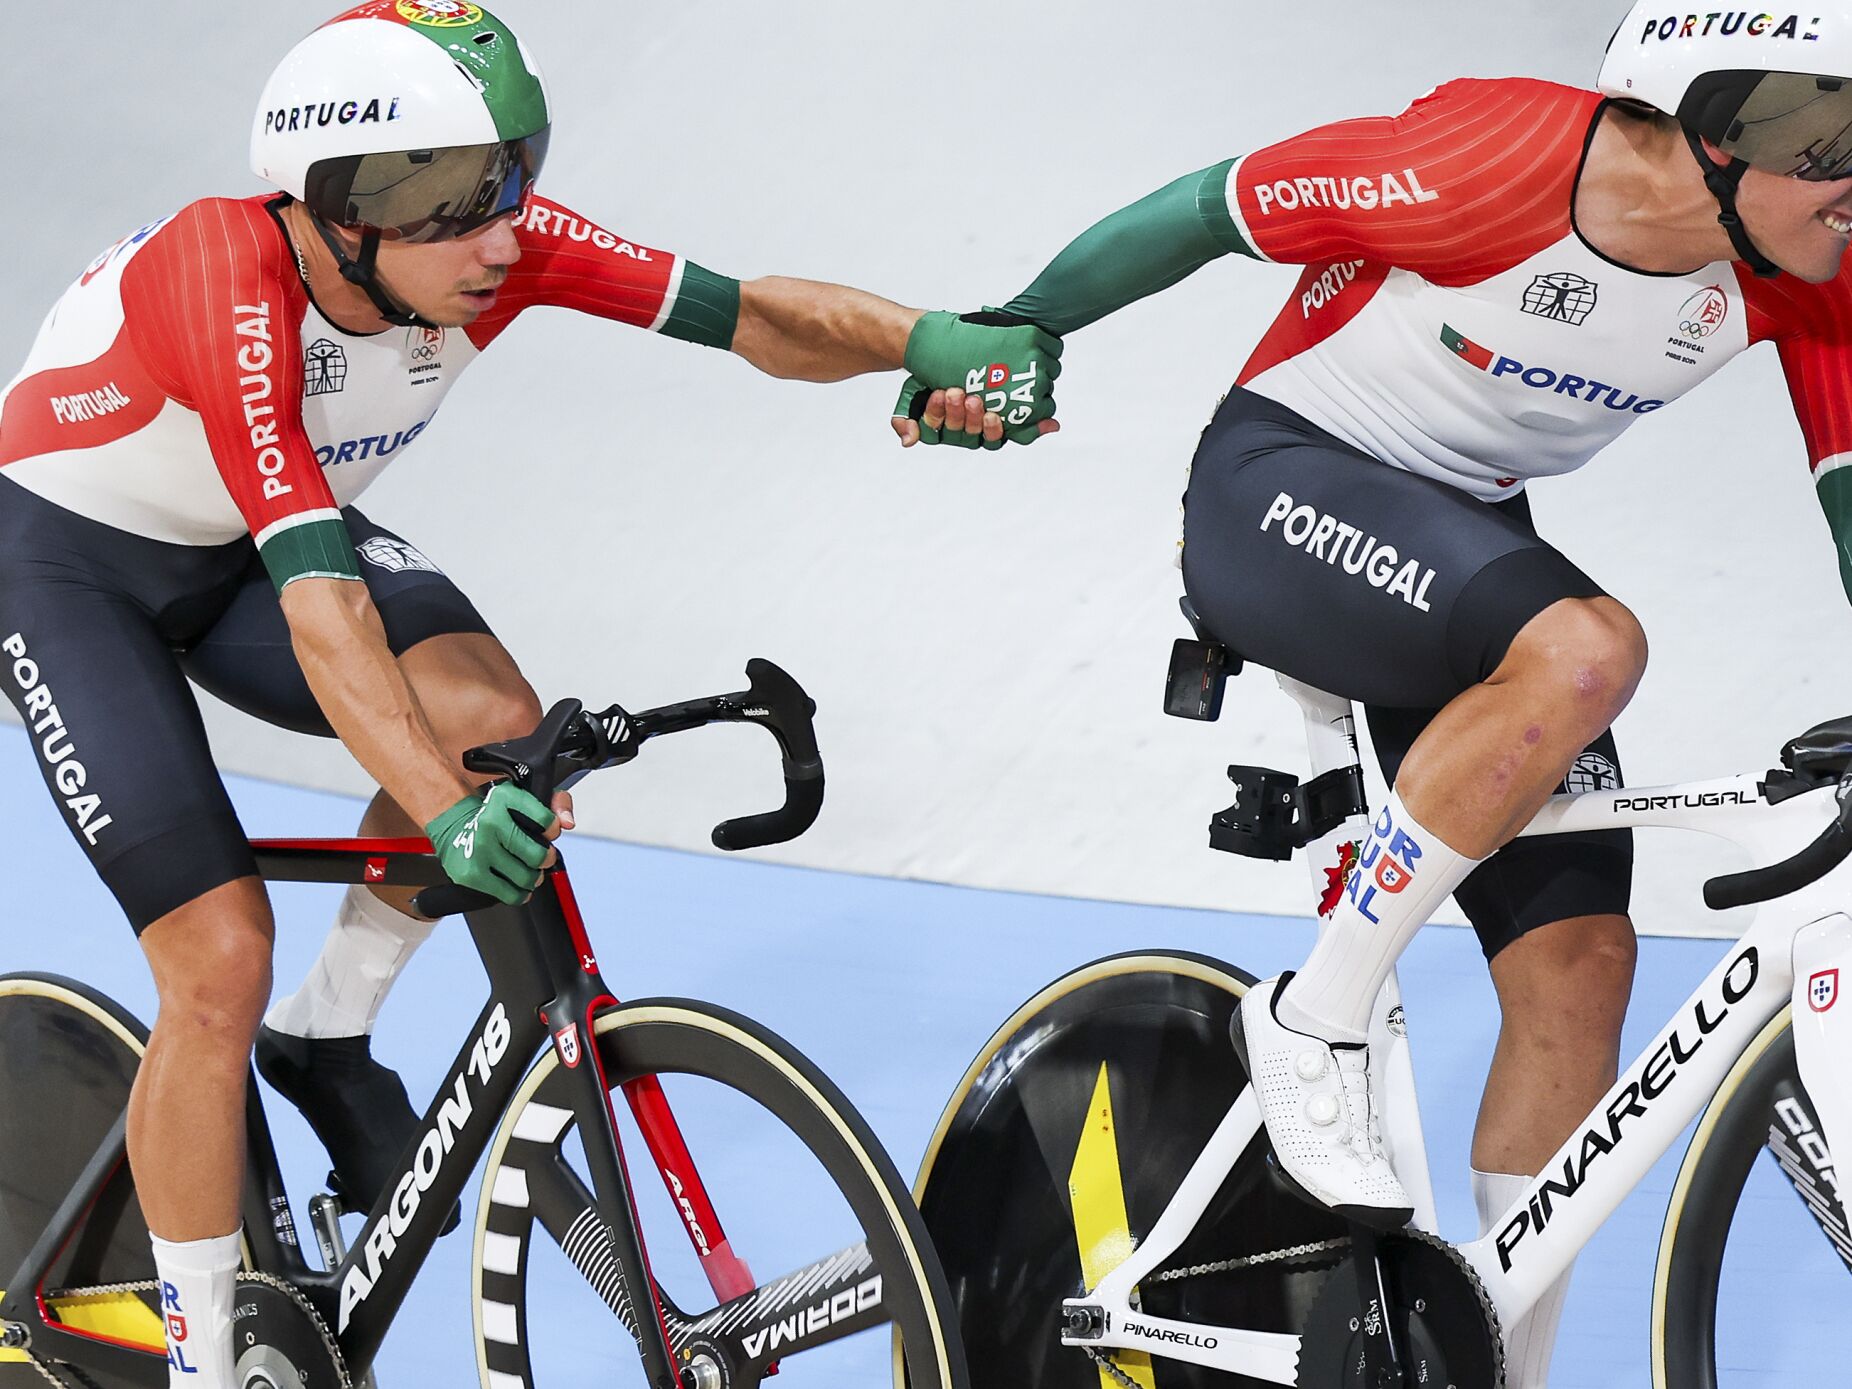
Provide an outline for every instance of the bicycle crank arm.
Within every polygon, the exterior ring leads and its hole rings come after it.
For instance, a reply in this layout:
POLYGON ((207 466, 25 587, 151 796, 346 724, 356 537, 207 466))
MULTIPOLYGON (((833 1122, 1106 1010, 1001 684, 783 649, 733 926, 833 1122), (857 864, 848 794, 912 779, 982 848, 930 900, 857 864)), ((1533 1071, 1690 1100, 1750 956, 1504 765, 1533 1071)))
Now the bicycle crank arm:
POLYGON ((1126 1307, 1113 1308, 1093 1299, 1064 1299, 1060 1339, 1063 1346, 1134 1350, 1287 1387, 1297 1383, 1301 1339, 1298 1335, 1255 1331, 1149 1316, 1126 1307))

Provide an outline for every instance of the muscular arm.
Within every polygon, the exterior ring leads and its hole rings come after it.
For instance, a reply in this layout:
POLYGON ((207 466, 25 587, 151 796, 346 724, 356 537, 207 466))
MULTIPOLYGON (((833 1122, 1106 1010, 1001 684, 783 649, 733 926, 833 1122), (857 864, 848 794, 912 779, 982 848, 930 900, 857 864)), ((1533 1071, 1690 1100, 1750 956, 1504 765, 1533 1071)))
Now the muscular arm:
POLYGON ((764 277, 740 285, 739 314, 730 349, 759 369, 776 377, 823 382, 839 380, 867 372, 901 368, 909 334, 923 312, 845 286, 781 277, 764 277))
POLYGON ((365 584, 348 579, 302 578, 288 584, 281 593, 281 606, 290 628, 293 648, 308 683, 331 726, 367 772, 419 824, 427 824, 474 789, 443 757, 411 688, 401 673, 365 584))
POLYGON ((1226 205, 1225 189, 1232 160, 1186 175, 1100 221, 1069 244, 1022 293, 1003 307, 1054 334, 1066 335, 1128 305, 1171 286, 1225 253, 1255 254, 1237 232, 1226 205))

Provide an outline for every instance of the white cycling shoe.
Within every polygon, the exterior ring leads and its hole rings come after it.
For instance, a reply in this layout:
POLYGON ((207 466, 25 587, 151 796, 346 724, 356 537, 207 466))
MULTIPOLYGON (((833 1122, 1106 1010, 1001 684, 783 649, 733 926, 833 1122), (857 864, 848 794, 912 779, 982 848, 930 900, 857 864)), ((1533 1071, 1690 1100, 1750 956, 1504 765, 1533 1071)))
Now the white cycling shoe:
POLYGON ((1382 1144, 1371 1097, 1368 1046, 1331 1043, 1284 1026, 1274 1012, 1274 1001, 1290 974, 1250 987, 1232 1023, 1233 1040, 1252 1082, 1280 1174, 1312 1201, 1361 1224, 1389 1232, 1406 1226, 1413 1217, 1413 1204, 1389 1163, 1382 1144))

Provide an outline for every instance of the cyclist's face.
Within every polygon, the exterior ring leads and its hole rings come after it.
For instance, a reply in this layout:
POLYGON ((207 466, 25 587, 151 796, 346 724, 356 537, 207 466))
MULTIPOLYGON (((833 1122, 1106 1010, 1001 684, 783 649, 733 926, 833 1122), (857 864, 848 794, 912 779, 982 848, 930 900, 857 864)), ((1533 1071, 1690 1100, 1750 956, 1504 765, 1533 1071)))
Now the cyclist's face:
POLYGON ((1852 232, 1852 179, 1813 182, 1752 170, 1746 171, 1739 190, 1738 205, 1746 229, 1758 247, 1781 268, 1812 284, 1832 280, 1839 272, 1852 232))
POLYGON ((378 276, 395 297, 427 321, 445 327, 465 327, 495 303, 496 292, 521 254, 511 212, 459 238, 422 244, 398 244, 382 240, 378 254, 378 276))

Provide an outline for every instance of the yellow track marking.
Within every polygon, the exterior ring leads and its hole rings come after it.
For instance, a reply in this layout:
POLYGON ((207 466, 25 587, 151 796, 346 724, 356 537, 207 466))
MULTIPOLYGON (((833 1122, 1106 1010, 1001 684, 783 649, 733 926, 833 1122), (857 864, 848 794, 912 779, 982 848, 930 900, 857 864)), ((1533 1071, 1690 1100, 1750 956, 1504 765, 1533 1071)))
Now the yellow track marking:
MULTIPOLYGON (((1102 1063, 1068 1181, 1084 1284, 1090 1290, 1131 1255, 1134 1246, 1129 1229, 1106 1064, 1102 1063)), ((1119 1368, 1145 1389, 1156 1389, 1150 1357, 1142 1352, 1121 1350, 1111 1353, 1119 1368)), ((1119 1389, 1103 1367, 1098 1372, 1102 1389, 1119 1389)))

